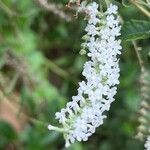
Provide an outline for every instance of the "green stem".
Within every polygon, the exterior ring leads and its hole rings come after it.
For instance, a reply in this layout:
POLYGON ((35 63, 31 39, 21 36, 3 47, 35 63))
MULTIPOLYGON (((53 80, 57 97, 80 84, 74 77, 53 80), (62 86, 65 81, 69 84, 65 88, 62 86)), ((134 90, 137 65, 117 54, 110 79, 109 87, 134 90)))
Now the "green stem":
POLYGON ((51 130, 57 131, 60 132, 65 132, 65 129, 63 128, 55 127, 57 126, 48 125, 48 129, 51 130))
POLYGON ((48 123, 38 120, 34 118, 29 117, 27 116, 28 119, 33 123, 37 125, 39 125, 47 127, 48 125, 48 123))
POLYGON ((11 9, 7 6, 0 0, 0 4, 1 10, 2 8, 9 17, 16 16, 16 13, 11 10, 9 10, 11 9))
POLYGON ((150 18, 150 12, 143 7, 135 1, 133 0, 131 0, 131 3, 135 5, 140 11, 148 17, 150 18))
POLYGON ((134 47, 138 60, 141 70, 141 72, 145 71, 144 63, 139 52, 138 47, 135 41, 132 41, 132 43, 134 47))
POLYGON ((54 63, 50 60, 47 60, 46 63, 47 67, 57 74, 62 77, 68 77, 69 76, 67 72, 66 72, 62 69, 60 68, 54 63))
POLYGON ((19 77, 20 76, 16 73, 13 78, 11 82, 9 87, 8 88, 6 92, 8 94, 10 94, 13 90, 19 77))
POLYGON ((137 1, 137 3, 143 5, 147 7, 149 7, 147 3, 141 0, 137 1))
POLYGON ((62 69, 60 67, 50 60, 47 60, 45 64, 46 66, 46 67, 59 76, 65 79, 69 79, 72 83, 76 85, 77 81, 78 83, 77 79, 70 75, 69 73, 62 69))
POLYGON ((107 8, 109 7, 110 3, 110 1, 109 0, 105 0, 105 1, 107 8))

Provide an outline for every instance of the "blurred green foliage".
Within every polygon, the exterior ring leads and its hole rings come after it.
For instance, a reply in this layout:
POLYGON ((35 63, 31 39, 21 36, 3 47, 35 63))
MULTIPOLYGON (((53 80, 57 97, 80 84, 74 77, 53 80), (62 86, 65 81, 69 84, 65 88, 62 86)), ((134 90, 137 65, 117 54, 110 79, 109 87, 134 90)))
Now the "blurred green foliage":
MULTIPOLYGON (((55 112, 60 110, 69 100, 72 95, 76 94, 77 85, 78 81, 82 79, 81 73, 83 64, 87 58, 79 55, 81 40, 84 31, 85 23, 82 16, 77 19, 73 18, 72 22, 67 22, 51 12, 46 11, 39 6, 35 1, 29 0, 0 0, 0 79, 0 90, 13 101, 12 95, 16 95, 19 100, 20 108, 15 108, 19 111, 22 111, 32 118, 35 118, 43 122, 49 122, 52 124, 58 124, 54 117, 55 112), (4 80, 7 80, 6 85, 4 84, 4 80)), ((138 80, 140 73, 140 69, 134 49, 131 42, 122 41, 123 50, 120 63, 121 71, 120 84, 118 88, 118 93, 116 96, 116 100, 113 104, 111 110, 108 114, 108 117, 103 126, 97 129, 96 133, 91 137, 90 137, 88 142, 74 144, 68 149, 73 150, 143 150, 143 143, 134 139, 137 124, 137 116, 138 106, 140 98, 139 93, 139 84, 138 80)), ((62 135, 58 133, 48 131, 47 127, 38 123, 34 123, 28 120, 24 124, 23 131, 16 132, 12 125, 1 119, 0 122, 0 150, 9 149, 10 144, 13 144, 13 149, 26 150, 44 150, 48 149, 53 150, 57 150, 64 149, 64 141, 62 135)), ((127 5, 128 7, 119 6, 119 11, 124 21, 130 21, 131 19, 135 19, 149 21, 134 5, 127 5)), ((148 53, 150 49, 149 39, 137 41, 139 45, 143 50, 141 53, 147 67, 149 67, 148 59, 148 53)), ((67 1, 60 1, 50 1, 64 6, 67 1)), ((70 14, 68 9, 66 13, 70 14)))

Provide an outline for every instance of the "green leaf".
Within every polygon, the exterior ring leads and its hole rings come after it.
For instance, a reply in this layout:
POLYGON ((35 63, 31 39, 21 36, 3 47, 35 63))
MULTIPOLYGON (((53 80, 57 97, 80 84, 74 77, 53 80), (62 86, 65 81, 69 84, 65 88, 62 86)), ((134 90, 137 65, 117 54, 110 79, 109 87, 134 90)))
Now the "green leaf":
POLYGON ((3 120, 0 119, 0 149, 5 149, 5 146, 17 139, 17 134, 13 127, 8 123, 3 120))
POLYGON ((121 32, 122 36, 122 40, 128 41, 132 40, 145 39, 149 37, 150 37, 150 22, 141 20, 132 20, 130 21, 125 23, 122 28, 121 32))
POLYGON ((2 120, 0 120, 0 136, 6 137, 7 139, 11 140, 16 139, 17 135, 17 134, 13 127, 8 123, 2 120))

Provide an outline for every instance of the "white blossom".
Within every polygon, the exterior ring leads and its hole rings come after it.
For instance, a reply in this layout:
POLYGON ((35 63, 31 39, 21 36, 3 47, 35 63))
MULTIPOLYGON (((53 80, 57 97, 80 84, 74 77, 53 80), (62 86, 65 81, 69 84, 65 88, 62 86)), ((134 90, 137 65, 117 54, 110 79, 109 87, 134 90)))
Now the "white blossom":
POLYGON ((85 29, 85 31, 86 31, 88 35, 94 36, 98 34, 97 28, 94 26, 96 25, 90 24, 89 23, 85 29))
POLYGON ((108 14, 117 14, 118 7, 115 5, 110 4, 110 6, 107 11, 108 14))
MULTIPOLYGON (((56 113, 56 117, 63 126, 64 127, 56 130, 64 131, 64 135, 66 142, 66 147, 70 146, 70 144, 76 141, 87 141, 89 136, 93 134, 98 126, 102 125, 104 120, 106 117, 105 112, 109 111, 111 104, 114 100, 114 96, 117 91, 116 85, 119 84, 119 71, 120 73, 118 55, 120 55, 121 46, 120 45, 121 41, 116 38, 120 35, 120 31, 121 27, 119 24, 119 20, 117 14, 117 6, 111 4, 105 13, 101 14, 98 10, 98 4, 94 2, 87 5, 86 3, 82 3, 78 11, 83 11, 87 14, 88 18, 88 23, 85 29, 86 33, 85 38, 86 36, 86 41, 82 44, 87 50, 88 48, 87 55, 90 59, 84 64, 84 68, 82 74, 85 78, 85 81, 79 82, 78 94, 72 97, 72 101, 66 104, 66 108, 64 108, 59 112, 56 113)), ((51 126, 48 127, 51 129, 51 126)))
POLYGON ((146 142, 144 146, 145 146, 145 150, 150 150, 150 136, 148 136, 146 142))

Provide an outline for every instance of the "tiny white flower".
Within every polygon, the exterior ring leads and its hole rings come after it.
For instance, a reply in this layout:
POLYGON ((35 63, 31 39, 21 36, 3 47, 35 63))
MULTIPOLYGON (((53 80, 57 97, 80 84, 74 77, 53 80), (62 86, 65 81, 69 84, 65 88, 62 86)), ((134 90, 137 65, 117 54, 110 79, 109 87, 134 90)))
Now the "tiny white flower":
POLYGON ((106 17, 106 22, 107 26, 112 28, 115 24, 115 26, 119 23, 118 20, 115 19, 114 15, 110 15, 106 17))
POLYGON ((88 24, 86 28, 85 27, 85 31, 86 31, 88 35, 94 36, 98 34, 98 32, 96 26, 91 24, 88 24))
POLYGON ((109 14, 117 14, 118 7, 115 5, 110 4, 110 6, 106 12, 109 14))
POLYGON ((92 2, 94 3, 89 4, 86 9, 88 10, 86 10, 89 16, 96 16, 98 12, 98 4, 96 2, 92 2))
POLYGON ((87 3, 86 1, 83 1, 78 8, 78 12, 83 12, 81 11, 85 12, 87 3))
POLYGON ((99 19, 97 17, 93 16, 91 16, 88 21, 89 25, 90 24, 96 25, 99 21, 99 19))

